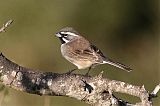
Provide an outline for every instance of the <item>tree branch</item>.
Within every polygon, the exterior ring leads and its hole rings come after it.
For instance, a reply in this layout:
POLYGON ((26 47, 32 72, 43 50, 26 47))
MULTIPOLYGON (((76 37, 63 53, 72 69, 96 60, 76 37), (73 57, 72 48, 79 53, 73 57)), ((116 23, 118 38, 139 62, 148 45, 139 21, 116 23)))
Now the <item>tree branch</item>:
MULTIPOLYGON (((131 104, 115 97, 112 93, 113 92, 117 92, 124 93, 135 96, 139 97, 141 100, 141 102, 134 105, 132 104, 134 106, 152 106, 152 104, 150 97, 148 93, 145 89, 144 86, 136 86, 126 83, 120 81, 112 80, 107 79, 102 77, 102 73, 101 73, 97 76, 94 77, 86 76, 78 74, 61 74, 49 72, 43 72, 38 70, 34 70, 22 67, 14 63, 9 60, 3 55, 1 53, 0 58, 0 71, 1 77, 0 75, 1 82, 7 86, 8 86, 17 90, 25 92, 32 94, 44 95, 59 96, 65 96, 75 98, 79 100, 83 101, 89 104, 97 106, 108 106, 112 105, 123 106, 119 104, 122 104, 127 106, 131 106, 131 104)), ((159 89, 159 86, 155 88, 154 94, 155 96, 159 89)))
MULTIPOLYGON (((145 89, 144 86, 135 86, 124 82, 113 80, 107 79, 102 76, 103 72, 98 75, 94 77, 77 74, 68 74, 66 73, 62 74, 50 72, 45 72, 38 70, 29 69, 18 65, 18 64, 14 63, 8 59, 1 53, 0 56, 0 79, 1 83, 14 89, 32 94, 42 95, 59 96, 65 96, 74 98, 78 100, 84 101, 84 102, 94 106, 112 106, 110 105, 119 106, 152 106, 152 98, 156 97, 156 95, 160 89, 160 84, 156 86, 156 87, 150 95, 145 89), (141 101, 140 103, 132 104, 118 98, 113 95, 113 92, 116 92, 128 94, 134 96, 139 97, 141 101)), ((12 20, 9 20, 6 24, 5 23, 1 29, 0 27, 0 32, 4 32, 4 31, 12 22, 12 20)))

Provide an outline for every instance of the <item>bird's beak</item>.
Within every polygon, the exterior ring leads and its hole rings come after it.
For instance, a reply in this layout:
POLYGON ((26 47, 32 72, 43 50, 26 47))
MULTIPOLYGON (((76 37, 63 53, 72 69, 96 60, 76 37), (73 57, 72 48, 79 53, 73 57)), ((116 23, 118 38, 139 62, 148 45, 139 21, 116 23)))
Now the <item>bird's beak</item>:
POLYGON ((54 34, 58 37, 62 37, 63 36, 59 33, 54 34))

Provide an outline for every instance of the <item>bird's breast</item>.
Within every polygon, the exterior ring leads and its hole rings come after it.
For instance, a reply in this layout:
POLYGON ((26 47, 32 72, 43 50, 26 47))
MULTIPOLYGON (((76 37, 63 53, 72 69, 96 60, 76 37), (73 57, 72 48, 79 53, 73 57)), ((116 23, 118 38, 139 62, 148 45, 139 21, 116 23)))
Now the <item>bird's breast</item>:
POLYGON ((76 56, 72 51, 72 50, 73 49, 68 46, 64 44, 61 45, 61 50, 62 56, 70 62, 78 67, 78 69, 84 69, 89 67, 94 63, 92 61, 88 60, 81 59, 76 56))

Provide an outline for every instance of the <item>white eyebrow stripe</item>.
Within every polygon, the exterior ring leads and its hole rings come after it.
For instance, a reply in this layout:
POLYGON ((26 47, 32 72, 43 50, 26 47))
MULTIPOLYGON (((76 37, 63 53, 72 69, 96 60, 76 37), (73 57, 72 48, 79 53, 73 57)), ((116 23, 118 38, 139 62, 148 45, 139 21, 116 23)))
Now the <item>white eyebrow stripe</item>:
POLYGON ((74 36, 79 36, 77 34, 70 32, 61 32, 62 34, 66 34, 74 36))

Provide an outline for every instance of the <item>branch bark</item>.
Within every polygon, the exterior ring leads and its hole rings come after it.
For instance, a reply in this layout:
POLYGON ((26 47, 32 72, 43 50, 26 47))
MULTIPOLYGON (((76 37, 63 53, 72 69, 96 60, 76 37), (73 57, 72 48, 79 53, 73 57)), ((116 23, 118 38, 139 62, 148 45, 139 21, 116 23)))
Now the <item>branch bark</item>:
MULTIPOLYGON (((64 96, 71 97, 89 104, 93 106, 112 106, 110 105, 117 106, 152 106, 152 98, 156 97, 156 95, 160 88, 160 84, 156 86, 156 87, 150 95, 145 89, 144 86, 137 86, 129 84, 124 82, 103 78, 102 73, 94 77, 77 74, 68 74, 66 73, 62 74, 50 72, 44 72, 39 70, 35 70, 23 67, 15 63, 14 63, 8 59, 1 53, 0 56, 0 79, 1 83, 14 89, 32 94, 42 95, 59 96, 64 96), (140 103, 132 104, 118 98, 113 95, 113 92, 125 93, 134 96, 139 97, 141 101, 140 103)), ((0 28, 0 32, 4 32, 4 31, 12 22, 12 20, 10 20, 0 28)))
MULTIPOLYGON (((86 76, 78 74, 61 74, 50 72, 43 72, 39 70, 34 70, 26 68, 25 68, 14 63, 9 60, 2 54, 0 56, 0 76, 1 82, 5 85, 17 90, 25 92, 32 94, 42 95, 59 96, 65 96, 75 98, 82 101, 95 106, 108 106, 112 105, 117 106, 152 106, 152 104, 148 91, 145 90, 144 86, 135 86, 124 82, 103 78, 101 73, 97 76, 94 77, 86 76), (115 97, 112 92, 117 92, 124 93, 135 96, 139 97, 141 100, 141 102, 134 105, 122 100, 115 97)), ((154 93, 155 96, 159 89, 157 90, 154 93)))

